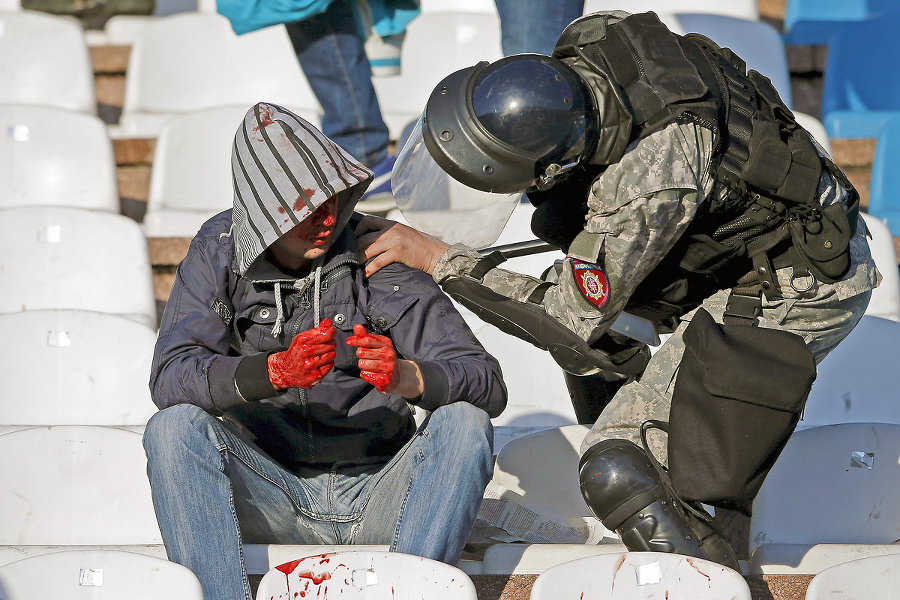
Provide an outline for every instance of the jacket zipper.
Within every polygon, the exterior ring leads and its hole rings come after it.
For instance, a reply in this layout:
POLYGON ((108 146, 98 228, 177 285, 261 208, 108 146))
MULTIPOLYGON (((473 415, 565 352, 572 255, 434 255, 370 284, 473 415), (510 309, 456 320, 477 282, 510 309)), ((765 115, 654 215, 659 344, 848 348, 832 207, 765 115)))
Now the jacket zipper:
MULTIPOLYGON (((328 285, 334 281, 344 276, 344 274, 335 272, 340 268, 352 264, 358 264, 353 259, 346 259, 336 263, 323 272, 321 284, 322 288, 320 292, 324 293, 327 289, 328 285)), ((312 288, 315 286, 311 286, 301 294, 300 303, 300 308, 305 311, 311 308, 308 298, 314 290, 312 288)), ((292 337, 299 333, 300 321, 298 317, 295 321, 292 327, 292 337)))

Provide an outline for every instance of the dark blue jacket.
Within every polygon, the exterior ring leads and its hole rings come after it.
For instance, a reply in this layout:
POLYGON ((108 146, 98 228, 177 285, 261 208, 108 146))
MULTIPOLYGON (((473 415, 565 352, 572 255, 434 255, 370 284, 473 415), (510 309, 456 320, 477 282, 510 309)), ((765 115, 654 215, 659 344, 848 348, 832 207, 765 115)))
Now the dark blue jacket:
MULTIPOLYGON (((254 436, 258 445, 283 464, 351 462, 370 462, 372 457, 392 456, 412 435, 416 428, 406 399, 396 395, 383 395, 360 378, 354 349, 344 343, 357 323, 365 324, 367 329, 390 337, 400 357, 416 361, 424 376, 425 392, 414 404, 429 411, 456 401, 470 402, 496 417, 506 406, 506 391, 497 361, 485 351, 446 296, 428 275, 396 263, 365 279, 355 257, 353 232, 347 226, 330 250, 321 272, 320 318, 330 318, 337 329, 335 367, 319 385, 309 390, 292 389, 281 396, 246 402, 236 390, 236 374, 240 365, 261 375, 266 354, 287 349, 294 334, 315 327, 312 285, 301 295, 290 287, 283 288, 283 327, 278 336, 271 334, 277 318, 274 283, 279 278, 288 284, 294 280, 269 262, 256 272, 269 272, 268 282, 255 282, 237 274, 230 209, 207 222, 191 243, 190 250, 181 264, 165 311, 154 357, 150 384, 154 402, 161 408, 181 403, 195 404, 238 424, 254 436)), ((240 390, 254 388, 252 382, 240 390)))

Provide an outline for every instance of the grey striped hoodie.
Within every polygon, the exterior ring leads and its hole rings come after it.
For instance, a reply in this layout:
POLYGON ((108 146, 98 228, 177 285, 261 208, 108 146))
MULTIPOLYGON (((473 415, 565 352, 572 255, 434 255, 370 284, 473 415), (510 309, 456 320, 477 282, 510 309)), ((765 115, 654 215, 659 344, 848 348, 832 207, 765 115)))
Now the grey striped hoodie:
POLYGON ((283 107, 266 103, 259 103, 248 111, 234 139, 232 154, 232 167, 234 183, 233 232, 240 274, 254 280, 254 267, 259 256, 274 242, 311 214, 316 208, 335 195, 339 195, 339 211, 334 231, 341 231, 349 219, 356 204, 371 182, 373 175, 366 167, 329 139, 308 122, 283 107))

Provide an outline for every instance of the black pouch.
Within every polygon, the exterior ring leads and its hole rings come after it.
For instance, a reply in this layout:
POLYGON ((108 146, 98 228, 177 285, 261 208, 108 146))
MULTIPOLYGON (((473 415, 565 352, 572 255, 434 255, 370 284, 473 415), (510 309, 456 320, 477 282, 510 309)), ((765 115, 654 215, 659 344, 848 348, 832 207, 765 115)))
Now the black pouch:
POLYGON ((753 499, 796 426, 816 374, 815 359, 800 336, 786 331, 739 325, 720 325, 701 307, 684 332, 685 352, 679 368, 672 399, 668 431, 669 474, 678 495, 683 499, 738 510, 749 515, 753 499))
POLYGON ((852 228, 846 211, 840 204, 835 203, 823 209, 805 209, 803 213, 791 219, 788 226, 794 246, 805 264, 820 282, 833 283, 840 279, 850 267, 850 240, 855 232, 852 228))

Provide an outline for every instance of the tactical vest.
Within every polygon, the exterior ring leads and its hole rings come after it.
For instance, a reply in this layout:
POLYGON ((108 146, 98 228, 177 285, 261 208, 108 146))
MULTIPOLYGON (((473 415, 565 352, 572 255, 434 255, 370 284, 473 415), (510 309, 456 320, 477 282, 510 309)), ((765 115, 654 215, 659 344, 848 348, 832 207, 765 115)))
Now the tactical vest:
POLYGON ((754 70, 747 72, 745 63, 731 51, 698 34, 678 35, 669 31, 653 12, 636 14, 610 24, 609 15, 599 14, 577 20, 564 31, 553 53, 589 80, 599 73, 621 92, 620 99, 633 118, 630 143, 650 135, 675 122, 694 122, 713 130, 715 142, 711 171, 717 186, 673 249, 635 291, 625 310, 661 322, 671 320, 698 306, 709 295, 721 289, 735 288, 725 316, 751 320, 760 313, 760 292, 773 299, 781 294, 773 270, 792 264, 798 292, 813 288, 816 280, 833 283, 849 269, 849 241, 856 229, 858 195, 840 170, 829 159, 820 156, 806 131, 801 128, 768 79, 754 70), (823 168, 832 173, 851 194, 850 211, 838 204, 823 208, 815 196, 823 168))

